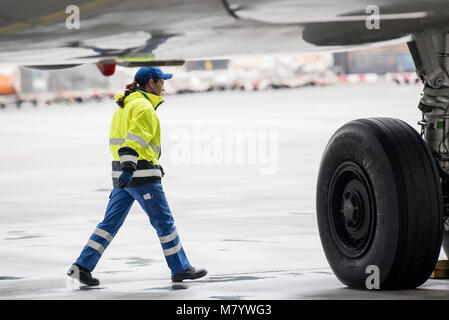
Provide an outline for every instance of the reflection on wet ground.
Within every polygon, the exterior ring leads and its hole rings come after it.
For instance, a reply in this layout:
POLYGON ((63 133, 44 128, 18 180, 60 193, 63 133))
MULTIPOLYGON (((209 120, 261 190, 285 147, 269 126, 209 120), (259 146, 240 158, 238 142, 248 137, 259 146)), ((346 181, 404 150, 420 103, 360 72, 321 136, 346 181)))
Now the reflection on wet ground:
POLYGON ((92 287, 86 286, 82 286, 78 289, 84 291, 96 290, 100 290, 107 289, 106 287, 92 287))
POLYGON ((188 285, 187 284, 175 283, 177 284, 172 284, 171 288, 174 290, 183 290, 188 289, 188 285))
POLYGON ((143 290, 169 290, 167 291, 176 290, 184 290, 189 288, 189 285, 186 283, 174 283, 170 286, 163 287, 147 288, 143 290))
POLYGON ((289 273, 289 275, 298 276, 303 276, 309 274, 318 274, 329 275, 333 276, 333 274, 332 272, 322 271, 305 271, 303 272, 295 272, 289 273))
POLYGON ((128 270, 118 270, 116 271, 100 271, 97 273, 102 274, 100 273, 107 274, 115 274, 126 273, 130 273, 134 271, 128 270))
POLYGON ((237 239, 224 239, 221 241, 230 242, 245 242, 262 243, 279 243, 275 241, 269 241, 257 240, 253 240, 237 239))
POLYGON ((290 214, 297 215, 304 215, 309 216, 313 216, 316 214, 313 212, 290 212, 290 214))
POLYGON ((249 296, 210 296, 209 298, 213 299, 224 300, 241 300, 249 296))
MULTIPOLYGON (((305 270, 270 270, 253 273, 232 274, 212 275, 208 275, 204 278, 197 280, 187 280, 181 283, 173 283, 168 286, 150 288, 146 288, 143 290, 161 290, 165 291, 178 290, 183 290, 208 284, 215 284, 233 282, 241 282, 263 280, 276 280, 278 277, 305 276, 312 274, 323 275, 334 275, 330 272, 322 269, 309 269, 305 270)), ((230 296, 228 297, 232 298, 238 296, 230 296)), ((224 300, 227 296, 222 296, 224 300)))
POLYGON ((128 257, 126 258, 109 258, 112 260, 118 260, 116 261, 124 260, 126 264, 132 265, 134 267, 141 267, 148 266, 153 263, 156 262, 160 262, 160 260, 150 259, 138 257, 128 257))
POLYGON ((239 281, 258 280, 272 278, 274 277, 262 277, 258 276, 238 275, 223 275, 221 276, 210 276, 206 278, 203 280, 199 280, 196 282, 206 282, 210 283, 217 282, 224 282, 239 281))
POLYGON ((0 276, 0 280, 16 280, 23 279, 23 277, 6 276, 0 276))
POLYGON ((12 237, 5 238, 5 240, 17 240, 28 239, 36 238, 40 238, 44 237, 42 235, 30 234, 29 235, 26 231, 18 230, 14 230, 16 231, 12 231, 8 232, 12 237))

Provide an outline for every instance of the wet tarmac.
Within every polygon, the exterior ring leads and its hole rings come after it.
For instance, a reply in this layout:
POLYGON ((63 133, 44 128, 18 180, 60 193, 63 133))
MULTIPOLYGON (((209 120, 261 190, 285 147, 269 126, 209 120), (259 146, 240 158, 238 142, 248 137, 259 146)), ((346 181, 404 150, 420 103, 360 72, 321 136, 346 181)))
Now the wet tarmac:
POLYGON ((109 122, 116 107, 113 102, 68 106, 41 106, 37 108, 9 109, 0 110, 0 133, 3 143, 0 154, 0 299, 208 299, 231 300, 270 299, 449 299, 449 280, 430 280, 416 290, 382 292, 351 290, 340 283, 329 267, 321 247, 315 216, 315 184, 321 154, 333 132, 349 120, 363 117, 384 116, 403 119, 418 129, 417 122, 421 117, 417 106, 421 89, 419 85, 401 87, 390 84, 358 84, 260 92, 228 92, 170 96, 158 110, 162 128, 162 163, 165 173, 163 186, 185 250, 192 264, 208 269, 208 275, 200 280, 173 284, 157 237, 142 209, 135 203, 122 228, 106 251, 93 273, 101 282, 99 287, 78 290, 66 286, 65 271, 77 257, 97 223, 102 220, 111 187, 108 141, 109 122))

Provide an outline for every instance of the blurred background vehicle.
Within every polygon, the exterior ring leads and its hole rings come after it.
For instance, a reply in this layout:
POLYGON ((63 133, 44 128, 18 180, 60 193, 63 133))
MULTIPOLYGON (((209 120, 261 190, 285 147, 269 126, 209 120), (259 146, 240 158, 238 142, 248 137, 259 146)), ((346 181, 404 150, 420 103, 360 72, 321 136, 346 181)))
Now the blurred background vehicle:
MULTIPOLYGON (((345 83, 374 82, 384 81, 404 85, 420 83, 411 57, 405 43, 375 48, 344 52, 292 55, 238 56, 231 59, 191 60, 180 66, 166 66, 167 72, 173 72, 176 76, 166 83, 166 95, 231 90, 256 91, 295 88, 311 86, 325 86, 345 83)), ((11 106, 20 107, 24 104, 29 104, 34 106, 58 103, 72 105, 88 102, 100 102, 106 99, 113 99, 114 95, 121 92, 127 81, 132 78, 136 68, 126 68, 118 66, 113 77, 104 77, 97 69, 95 65, 86 64, 75 68, 51 71, 33 70, 18 66, 0 65, 0 108, 11 106)))

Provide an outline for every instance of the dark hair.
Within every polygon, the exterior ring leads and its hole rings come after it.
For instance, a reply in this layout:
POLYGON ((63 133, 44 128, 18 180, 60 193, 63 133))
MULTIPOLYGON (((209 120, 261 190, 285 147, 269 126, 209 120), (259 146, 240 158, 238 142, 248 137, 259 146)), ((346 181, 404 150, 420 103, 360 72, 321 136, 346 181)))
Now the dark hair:
POLYGON ((135 80, 131 83, 126 85, 126 88, 123 96, 116 101, 119 106, 123 108, 125 104, 124 101, 127 96, 132 93, 136 91, 139 87, 138 83, 135 80))
MULTIPOLYGON (((134 80, 133 82, 126 85, 126 88, 123 96, 116 101, 116 102, 119 106, 123 108, 125 104, 124 101, 126 97, 130 94, 134 92, 138 89, 144 90, 142 86, 141 86, 134 80)), ((158 79, 151 79, 155 82, 157 82, 160 80, 158 79)))

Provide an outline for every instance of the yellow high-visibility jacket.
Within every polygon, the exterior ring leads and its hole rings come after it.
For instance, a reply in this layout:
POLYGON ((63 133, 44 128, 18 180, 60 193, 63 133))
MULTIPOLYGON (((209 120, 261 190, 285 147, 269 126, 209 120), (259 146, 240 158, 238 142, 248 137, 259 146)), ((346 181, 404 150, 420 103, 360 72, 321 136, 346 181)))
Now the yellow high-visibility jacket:
MULTIPOLYGON (((118 180, 123 170, 125 170, 133 173, 133 179, 128 187, 137 186, 153 182, 160 182, 163 175, 163 170, 158 161, 161 154, 160 124, 156 112, 157 107, 163 102, 162 97, 143 91, 137 90, 126 97, 124 101, 124 107, 118 107, 113 116, 110 128, 109 143, 111 152, 113 157, 112 166, 112 175, 114 188, 118 185, 118 180)), ((120 94, 115 97, 116 101, 124 95, 120 94)))

